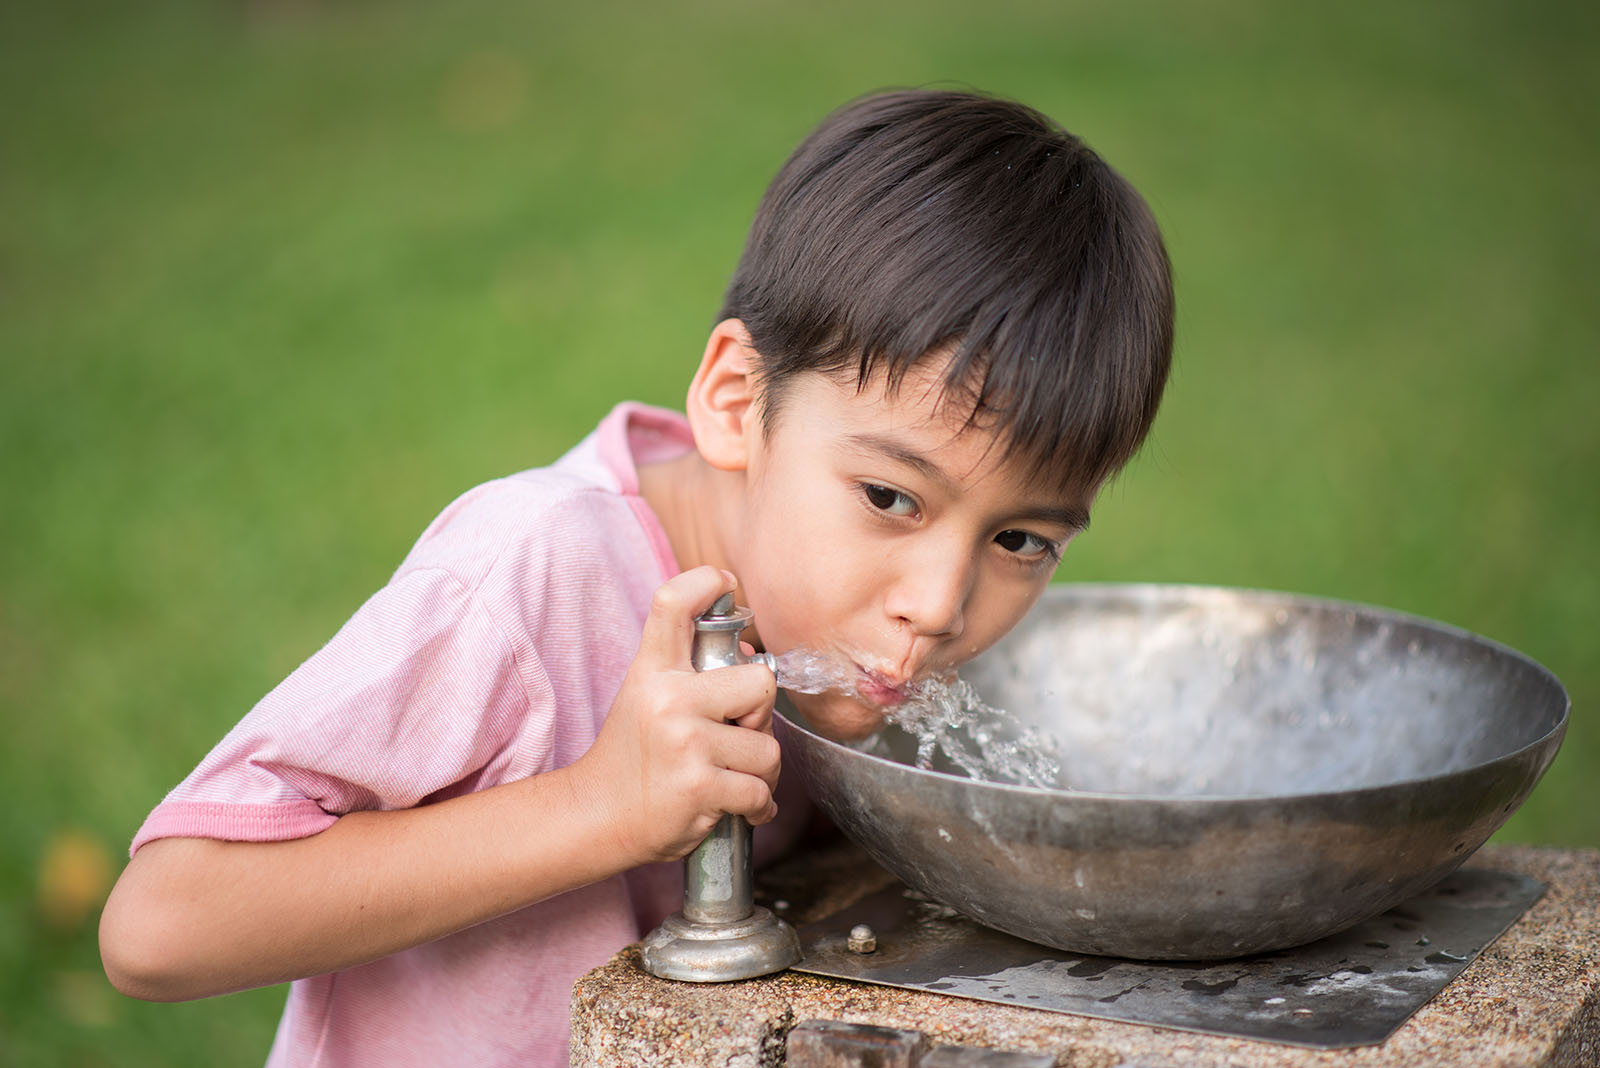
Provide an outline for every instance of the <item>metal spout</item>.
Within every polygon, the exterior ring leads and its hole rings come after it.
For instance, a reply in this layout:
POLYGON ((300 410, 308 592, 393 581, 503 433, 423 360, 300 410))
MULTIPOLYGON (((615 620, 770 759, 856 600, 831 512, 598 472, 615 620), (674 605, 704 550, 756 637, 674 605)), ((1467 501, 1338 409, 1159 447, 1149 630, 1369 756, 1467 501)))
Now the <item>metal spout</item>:
MULTIPOLYGON (((753 902, 752 828, 744 817, 727 813, 685 861, 685 895, 683 909, 669 918, 640 945, 645 969, 657 977, 694 982, 717 982, 751 978, 783 970, 800 961, 799 939, 791 926, 753 902)), ((701 671, 746 663, 738 638, 753 617, 748 609, 736 607, 731 592, 719 598, 697 621, 691 656, 694 669, 701 671)))

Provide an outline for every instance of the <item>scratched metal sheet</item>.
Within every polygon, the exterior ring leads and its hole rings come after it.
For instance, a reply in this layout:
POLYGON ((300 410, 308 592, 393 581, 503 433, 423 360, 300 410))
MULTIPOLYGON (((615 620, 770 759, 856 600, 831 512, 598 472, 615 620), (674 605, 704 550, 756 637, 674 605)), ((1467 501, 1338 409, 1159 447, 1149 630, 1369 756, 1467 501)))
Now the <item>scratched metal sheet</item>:
POLYGON ((1217 962, 1145 962, 1074 954, 1031 943, 978 925, 901 887, 891 887, 800 931, 805 956, 796 971, 1094 1017, 1323 1049, 1380 1044, 1459 973, 1544 893, 1544 884, 1520 874, 1470 869, 1457 871, 1430 890, 1345 932, 1296 949, 1217 962), (864 922, 878 935, 876 952, 857 955, 846 948, 847 931, 864 922))

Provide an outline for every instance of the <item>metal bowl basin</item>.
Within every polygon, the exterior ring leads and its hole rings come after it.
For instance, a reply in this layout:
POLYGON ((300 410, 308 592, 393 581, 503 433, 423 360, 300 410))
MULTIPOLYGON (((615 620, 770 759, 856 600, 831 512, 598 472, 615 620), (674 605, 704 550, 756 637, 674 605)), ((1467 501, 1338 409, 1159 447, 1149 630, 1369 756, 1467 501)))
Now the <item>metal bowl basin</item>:
POLYGON ((893 760, 832 742, 812 733, 782 701, 776 727, 789 766, 837 825, 907 884, 989 926, 1067 951, 1153 960, 1219 959, 1302 945, 1387 910, 1454 871, 1522 804, 1553 759, 1565 732, 1570 701, 1559 681, 1542 666, 1509 648, 1452 627, 1383 609, 1287 594, 1189 585, 1055 585, 1007 638, 962 672, 988 703, 1060 742, 1061 790, 1005 785, 912 766, 913 743, 893 727, 885 734, 893 760))

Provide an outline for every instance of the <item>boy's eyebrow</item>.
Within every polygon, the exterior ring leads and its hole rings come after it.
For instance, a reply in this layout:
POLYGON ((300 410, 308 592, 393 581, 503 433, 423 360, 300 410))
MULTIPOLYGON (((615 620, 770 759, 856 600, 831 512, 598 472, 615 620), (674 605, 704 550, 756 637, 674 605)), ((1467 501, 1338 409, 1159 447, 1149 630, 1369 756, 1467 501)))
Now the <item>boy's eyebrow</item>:
MULTIPOLYGON (((874 433, 864 432, 847 435, 845 441, 854 447, 879 454, 909 467, 936 483, 946 492, 953 494, 956 490, 955 483, 945 471, 926 456, 889 437, 874 433)), ((1090 515, 1087 508, 1074 505, 1056 506, 1032 506, 1021 509, 1015 514, 1018 520, 1037 520, 1063 525, 1075 533, 1081 533, 1089 527, 1090 515)))
POLYGON ((1021 509, 1014 518, 1024 521, 1038 520, 1062 525, 1072 531, 1074 535, 1083 533, 1090 526, 1090 512, 1085 508, 1073 506, 1066 507, 1042 507, 1021 509))

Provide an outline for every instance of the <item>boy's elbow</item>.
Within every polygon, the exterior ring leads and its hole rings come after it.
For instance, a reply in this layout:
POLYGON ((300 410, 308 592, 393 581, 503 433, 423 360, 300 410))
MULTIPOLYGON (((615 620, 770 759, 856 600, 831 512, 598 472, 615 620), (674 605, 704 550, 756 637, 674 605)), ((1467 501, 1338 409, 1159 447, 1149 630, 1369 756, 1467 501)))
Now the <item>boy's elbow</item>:
POLYGON ((124 995, 142 1000, 168 1002, 192 999, 213 992, 197 988, 194 980, 200 947, 191 945, 196 936, 194 928, 158 889, 159 883, 149 878, 151 871, 136 858, 113 888, 102 913, 99 928, 99 945, 103 969, 112 986, 124 995))
POLYGON ((191 996, 182 990, 183 970, 168 940, 126 899, 131 895, 114 893, 102 914, 99 930, 99 945, 103 969, 112 986, 126 996, 149 1001, 179 1001, 191 996))

